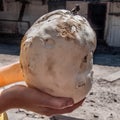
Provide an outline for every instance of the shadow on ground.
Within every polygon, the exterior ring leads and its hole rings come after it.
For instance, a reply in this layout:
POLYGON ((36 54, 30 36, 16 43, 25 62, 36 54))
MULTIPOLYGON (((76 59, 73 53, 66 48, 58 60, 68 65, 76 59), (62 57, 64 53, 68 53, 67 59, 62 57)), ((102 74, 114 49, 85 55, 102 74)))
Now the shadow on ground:
POLYGON ((8 54, 15 55, 19 55, 20 49, 21 40, 23 36, 24 35, 16 34, 10 34, 0 33, 0 54, 8 54))
POLYGON ((20 45, 12 44, 4 44, 0 43, 0 54, 6 54, 15 55, 19 55, 20 53, 20 45))
POLYGON ((98 45, 94 55, 94 64, 102 65, 111 66, 120 66, 120 47, 110 47, 103 45, 99 45, 99 47, 98 45))
POLYGON ((84 119, 83 119, 72 117, 62 115, 58 115, 58 116, 51 117, 50 120, 86 120, 84 119))

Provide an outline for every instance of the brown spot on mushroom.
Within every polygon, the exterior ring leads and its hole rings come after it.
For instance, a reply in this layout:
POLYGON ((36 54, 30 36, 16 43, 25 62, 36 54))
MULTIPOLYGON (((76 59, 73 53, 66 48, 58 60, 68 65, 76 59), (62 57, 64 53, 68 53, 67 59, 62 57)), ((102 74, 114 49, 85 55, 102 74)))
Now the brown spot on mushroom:
POLYGON ((86 64, 87 60, 87 56, 85 56, 83 60, 83 62, 85 62, 86 64))
POLYGON ((89 34, 86 32, 83 33, 88 37, 89 37, 89 34))
POLYGON ((75 32, 71 31, 73 26, 68 24, 68 23, 61 22, 58 26, 57 24, 57 29, 56 29, 59 33, 60 36, 64 38, 66 39, 64 40, 75 40, 75 32))
POLYGON ((81 30, 81 24, 78 24, 78 26, 81 30))
POLYGON ((75 84, 76 88, 83 87, 85 86, 86 82, 82 77, 81 79, 81 73, 77 73, 79 74, 76 76, 76 83, 75 84))
POLYGON ((48 58, 46 64, 47 69, 47 73, 52 76, 55 77, 55 76, 54 63, 52 59, 50 58, 48 58))
POLYGON ((51 39, 46 39, 45 42, 45 47, 48 48, 53 48, 55 45, 55 40, 51 39))
POLYGON ((24 37, 22 39, 21 44, 27 39, 26 35, 24 35, 24 37))
POLYGON ((87 24, 85 19, 81 19, 83 20, 78 20, 82 23, 80 24, 84 24, 88 26, 88 24, 87 24))
POLYGON ((85 82, 78 82, 77 84, 77 88, 85 86, 85 82))
POLYGON ((80 72, 86 71, 87 67, 87 63, 88 57, 86 55, 83 59, 83 60, 80 65, 80 72))
POLYGON ((86 22, 86 19, 84 18, 83 17, 83 21, 86 22))
POLYGON ((27 67, 25 68, 28 68, 28 72, 32 75, 35 75, 34 71, 32 70, 32 66, 28 63, 27 67))

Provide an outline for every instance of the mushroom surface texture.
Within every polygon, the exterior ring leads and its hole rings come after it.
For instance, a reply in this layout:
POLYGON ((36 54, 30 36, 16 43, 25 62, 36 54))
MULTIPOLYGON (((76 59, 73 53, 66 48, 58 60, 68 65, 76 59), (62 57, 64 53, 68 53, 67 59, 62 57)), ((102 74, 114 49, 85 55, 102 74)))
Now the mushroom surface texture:
POLYGON ((92 77, 93 53, 96 47, 96 37, 95 33, 91 27, 88 22, 84 17, 77 15, 73 15, 70 11, 66 10, 56 10, 54 11, 46 14, 39 18, 31 27, 26 33, 24 36, 21 44, 20 61, 24 76, 26 82, 30 87, 34 87, 51 95, 61 97, 68 97, 73 98, 74 102, 76 103, 85 98, 86 94, 87 95, 91 88, 92 84, 92 77))

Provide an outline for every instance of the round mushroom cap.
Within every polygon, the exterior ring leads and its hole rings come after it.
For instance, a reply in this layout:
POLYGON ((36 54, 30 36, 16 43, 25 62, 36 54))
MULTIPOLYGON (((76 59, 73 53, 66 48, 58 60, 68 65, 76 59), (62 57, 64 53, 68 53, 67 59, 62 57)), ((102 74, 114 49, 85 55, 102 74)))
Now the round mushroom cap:
POLYGON ((66 10, 57 10, 46 14, 38 19, 26 33, 23 38, 21 46, 20 59, 21 64, 24 75, 26 82, 29 86, 37 88, 41 90, 42 91, 54 96, 63 97, 68 97, 73 98, 74 102, 76 103, 85 98, 91 88, 92 84, 92 77, 93 53, 96 47, 96 38, 95 34, 93 30, 86 19, 84 17, 77 15, 73 15, 70 11, 66 10))

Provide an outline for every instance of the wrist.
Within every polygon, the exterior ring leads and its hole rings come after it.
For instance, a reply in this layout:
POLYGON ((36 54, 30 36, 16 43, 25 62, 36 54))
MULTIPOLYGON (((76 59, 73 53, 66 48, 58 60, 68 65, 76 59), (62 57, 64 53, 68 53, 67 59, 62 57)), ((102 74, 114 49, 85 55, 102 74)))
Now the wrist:
POLYGON ((13 89, 11 88, 13 87, 6 89, 2 91, 1 90, 0 97, 0 113, 5 111, 11 108, 16 108, 20 105, 19 104, 20 99, 19 101, 20 96, 18 92, 13 89))
POLYGON ((3 94, 3 90, 0 90, 0 113, 5 112, 3 111, 7 110, 7 105, 6 102, 7 104, 6 97, 4 100, 3 94))

